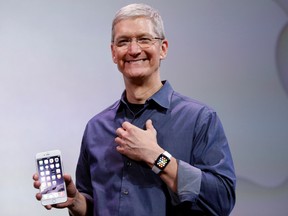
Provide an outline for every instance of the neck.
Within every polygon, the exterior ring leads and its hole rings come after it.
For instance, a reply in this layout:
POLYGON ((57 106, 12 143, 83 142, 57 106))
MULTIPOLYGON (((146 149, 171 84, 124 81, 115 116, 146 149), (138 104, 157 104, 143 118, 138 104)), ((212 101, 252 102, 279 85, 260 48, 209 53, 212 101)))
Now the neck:
POLYGON ((150 97, 158 91, 163 85, 160 79, 155 82, 145 83, 128 83, 130 84, 125 83, 126 89, 126 95, 128 102, 136 104, 144 104, 149 97, 150 97))

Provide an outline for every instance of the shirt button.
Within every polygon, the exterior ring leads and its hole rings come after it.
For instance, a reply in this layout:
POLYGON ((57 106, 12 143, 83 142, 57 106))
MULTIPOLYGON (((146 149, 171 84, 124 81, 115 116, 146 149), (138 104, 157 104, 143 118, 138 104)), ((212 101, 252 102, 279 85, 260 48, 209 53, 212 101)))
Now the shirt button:
POLYGON ((127 167, 131 167, 132 165, 131 161, 127 161, 126 164, 127 167))

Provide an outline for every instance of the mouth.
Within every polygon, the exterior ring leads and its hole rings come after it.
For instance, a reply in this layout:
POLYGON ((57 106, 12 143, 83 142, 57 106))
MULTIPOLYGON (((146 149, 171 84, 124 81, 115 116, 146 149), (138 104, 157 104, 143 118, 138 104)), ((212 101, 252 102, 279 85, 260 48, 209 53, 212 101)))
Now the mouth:
POLYGON ((127 60, 124 62, 132 64, 133 63, 140 63, 145 61, 148 59, 135 59, 131 60, 127 60))

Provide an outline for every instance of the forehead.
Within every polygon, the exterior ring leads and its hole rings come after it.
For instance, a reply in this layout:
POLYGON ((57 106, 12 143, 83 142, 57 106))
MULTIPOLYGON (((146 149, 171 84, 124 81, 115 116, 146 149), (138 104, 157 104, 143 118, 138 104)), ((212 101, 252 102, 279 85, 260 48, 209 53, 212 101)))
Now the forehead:
POLYGON ((141 18, 126 19, 119 21, 114 27, 114 39, 121 37, 133 37, 146 34, 155 35, 153 26, 154 27, 151 20, 147 18, 145 18, 139 17, 141 18))

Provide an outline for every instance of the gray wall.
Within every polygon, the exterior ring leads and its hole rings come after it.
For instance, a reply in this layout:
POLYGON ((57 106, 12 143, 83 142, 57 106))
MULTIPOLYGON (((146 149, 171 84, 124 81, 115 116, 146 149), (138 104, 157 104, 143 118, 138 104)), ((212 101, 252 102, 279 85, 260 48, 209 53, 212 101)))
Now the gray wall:
MULTIPOLYGON (((0 0, 0 146, 1 178, 0 215, 10 216, 23 215, 67 215, 67 210, 58 210, 46 211, 34 197, 36 191, 32 186, 32 175, 35 171, 34 157, 37 152, 56 148, 63 151, 65 172, 74 174, 84 127, 90 118, 119 98, 123 89, 122 77, 112 62, 110 51, 110 37, 111 21, 117 9, 133 1, 54 0, 0 0)), ((237 203, 232 215, 263 215, 288 215, 288 187, 288 65, 288 22, 287 1, 258 0, 229 1, 221 0, 189 1, 151 1, 143 1, 159 9, 165 23, 167 37, 170 43, 168 57, 162 64, 162 78, 169 80, 177 91, 208 104, 216 109, 222 120, 229 140, 238 178, 237 191, 237 203)))

